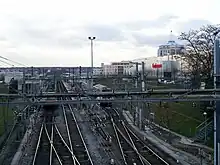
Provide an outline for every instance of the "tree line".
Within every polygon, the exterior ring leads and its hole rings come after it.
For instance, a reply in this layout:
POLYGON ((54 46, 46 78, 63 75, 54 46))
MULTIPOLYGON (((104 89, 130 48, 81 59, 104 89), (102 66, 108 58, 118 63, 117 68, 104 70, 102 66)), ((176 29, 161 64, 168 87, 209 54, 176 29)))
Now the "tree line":
POLYGON ((188 64, 187 66, 188 72, 191 76, 192 78, 193 88, 197 88, 201 86, 200 85, 201 81, 204 81, 206 84, 206 88, 213 88, 213 75, 214 71, 213 67, 214 57, 214 41, 216 36, 216 32, 220 27, 220 25, 208 25, 204 26, 199 29, 193 30, 188 31, 190 32, 182 32, 179 37, 179 39, 185 42, 185 52, 181 55, 182 60, 188 64))
MULTIPOLYGON (((188 74, 189 74, 192 80, 192 88, 199 88, 202 81, 206 83, 205 88, 213 88, 214 86, 214 66, 213 68, 214 60, 214 41, 216 38, 216 32, 220 29, 220 25, 207 25, 195 30, 191 30, 187 32, 182 32, 179 37, 179 39, 185 42, 185 51, 181 56, 181 60, 187 63, 188 74)), ((210 117, 214 114, 210 111, 207 111, 207 107, 211 106, 209 102, 202 102, 200 103, 201 107, 201 111, 205 111, 208 113, 208 117, 210 117)))

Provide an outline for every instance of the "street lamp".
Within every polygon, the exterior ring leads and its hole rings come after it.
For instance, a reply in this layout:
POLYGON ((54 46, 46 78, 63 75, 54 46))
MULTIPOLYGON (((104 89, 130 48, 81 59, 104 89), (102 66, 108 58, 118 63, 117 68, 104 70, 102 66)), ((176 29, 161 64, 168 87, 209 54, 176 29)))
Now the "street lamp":
POLYGON ((93 40, 97 39, 95 38, 97 37, 88 37, 88 38, 91 42, 91 90, 93 86, 93 40))
POLYGON ((205 125, 205 137, 204 141, 206 144, 207 138, 207 113, 205 112, 202 114, 204 115, 205 125))

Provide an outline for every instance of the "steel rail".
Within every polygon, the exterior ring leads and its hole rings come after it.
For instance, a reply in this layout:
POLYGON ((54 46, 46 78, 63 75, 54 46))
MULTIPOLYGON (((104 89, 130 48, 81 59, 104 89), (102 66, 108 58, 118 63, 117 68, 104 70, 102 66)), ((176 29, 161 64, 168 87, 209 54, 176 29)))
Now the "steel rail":
MULTIPOLYGON (((132 139, 129 133, 125 127, 123 120, 122 122, 121 120, 122 124, 122 125, 124 129, 126 132, 126 133, 128 136, 131 143, 132 144, 135 151, 136 152, 138 152, 139 153, 132 139)), ((145 165, 145 163, 144 163, 142 158, 141 158, 140 154, 138 154, 139 159, 142 165, 145 165)), ((116 113, 118 117, 120 116, 117 110, 113 108, 114 112, 116 113)), ((149 165, 151 165, 150 162, 147 161, 146 163, 149 165)))
POLYGON ((44 128, 49 141, 52 146, 58 160, 60 164, 61 165, 63 165, 61 160, 52 142, 51 141, 50 136, 49 138, 49 134, 45 125, 44 124, 44 128))
MULTIPOLYGON (((70 148, 73 154, 73 149, 72 142, 69 130, 69 128, 66 116, 66 111, 64 107, 64 105, 62 105, 63 112, 65 123, 68 136, 69 144, 70 144, 70 148)), ((74 165, 76 165, 76 161, 74 156, 72 154, 72 158, 74 165)))
MULTIPOLYGON (((106 151, 105 149, 103 150, 110 160, 110 158, 116 158, 116 156, 113 151, 106 151)), ((101 139, 97 138, 98 144, 101 146, 104 142, 105 141, 107 140, 105 139, 101 136, 102 138, 101 139)), ((115 164, 120 165, 122 165, 121 162, 120 163, 118 159, 116 159, 114 160, 118 163, 115 164)), ((88 114, 91 114, 91 110, 88 109, 88 114)), ((103 113, 107 113, 103 110, 102 111, 103 113)), ((97 113, 96 116, 97 117, 98 117, 97 113)), ((110 135, 107 136, 112 137, 110 135)))
POLYGON ((130 146, 135 152, 137 155, 141 157, 143 161, 147 163, 148 165, 152 165, 152 164, 148 162, 148 160, 141 155, 138 150, 135 150, 135 148, 133 146, 121 131, 117 126, 116 124, 115 124, 117 131, 120 133, 123 138, 130 146))
MULTIPOLYGON (((74 164, 75 165, 76 165, 76 161, 78 164, 79 165, 80 165, 80 164, 75 155, 73 152, 73 149, 72 142, 69 130, 68 122, 66 116, 66 111, 63 104, 62 103, 62 107, 64 119, 67 133, 70 146, 70 148, 69 149, 71 154, 72 160, 74 164)), ((61 82, 59 86, 58 84, 58 91, 61 92, 62 90, 61 91, 62 86, 61 82)), ((62 97, 61 100, 62 101, 63 101, 62 97)), ((65 144, 67 145, 66 142, 65 144)), ((58 131, 58 128, 57 129, 58 131)))
MULTIPOLYGON (((167 165, 169 165, 169 163, 167 162, 156 153, 149 147, 146 145, 146 148, 154 155, 164 163, 167 165)), ((141 141, 142 141, 132 130, 125 125, 125 126, 127 129, 127 131, 128 129, 130 133, 135 137, 141 141)))
POLYGON ((126 160, 125 155, 122 148, 119 138, 117 131, 115 127, 115 123, 113 122, 113 118, 111 118, 112 125, 116 136, 117 140, 120 150, 123 160, 125 164, 126 165, 128 164, 126 160))
POLYGON ((65 141, 60 132, 56 124, 55 123, 55 128, 57 132, 65 146, 66 148, 67 146, 67 148, 71 154, 73 156, 71 157, 75 157, 74 158, 78 164, 80 164, 73 152, 72 150, 71 152, 71 150, 65 141))
POLYGON ((94 165, 94 164, 91 157, 87 147, 86 145, 83 137, 78 124, 75 116, 73 112, 73 111, 72 107, 68 104, 68 106, 70 109, 72 116, 74 120, 79 134, 85 148, 87 154, 90 162, 92 164, 90 165, 94 165))
MULTIPOLYGON (((131 137, 128 131, 125 126, 123 120, 122 123, 123 127, 127 134, 131 143, 136 151, 138 151, 138 150, 131 137)), ((139 158, 142 164, 142 165, 146 165, 145 164, 142 159, 140 155, 138 155, 139 158)), ((150 165, 152 163, 148 162, 146 162, 150 165)))
POLYGON ((35 163, 38 151, 41 139, 42 135, 42 131, 43 131, 44 124, 42 123, 39 135, 37 144, 34 156, 33 160, 32 165, 35 165, 35 163))
POLYGON ((50 165, 52 165, 52 161, 53 151, 52 143, 53 145, 53 124, 52 126, 51 130, 52 128, 51 133, 51 137, 50 150, 50 165))
MULTIPOLYGON (((78 132, 82 141, 84 147, 86 151, 88 157, 91 164, 92 165, 94 165, 91 157, 87 147, 85 143, 84 139, 81 132, 77 122, 77 120, 74 113, 73 114, 73 110, 71 106, 71 105, 68 104, 68 106, 70 110, 71 114, 73 118, 78 132)), ((65 86, 63 85, 64 90, 66 90, 65 86)), ((67 97, 66 99, 68 99, 67 97)), ((63 99, 62 101, 64 101, 63 99)))

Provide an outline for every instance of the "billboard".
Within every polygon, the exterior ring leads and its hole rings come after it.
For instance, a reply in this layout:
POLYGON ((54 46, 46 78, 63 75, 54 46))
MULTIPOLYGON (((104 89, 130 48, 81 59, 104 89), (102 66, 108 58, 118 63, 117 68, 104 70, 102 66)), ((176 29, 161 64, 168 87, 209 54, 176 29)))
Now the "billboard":
POLYGON ((162 64, 153 63, 152 66, 152 68, 159 69, 157 68, 162 68, 162 64))

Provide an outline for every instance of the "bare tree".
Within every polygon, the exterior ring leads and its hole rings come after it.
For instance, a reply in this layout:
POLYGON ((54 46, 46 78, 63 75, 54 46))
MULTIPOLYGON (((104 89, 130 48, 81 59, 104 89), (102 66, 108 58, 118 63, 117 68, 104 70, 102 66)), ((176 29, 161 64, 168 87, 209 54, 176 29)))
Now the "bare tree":
POLYGON ((200 83, 201 78, 205 80, 206 84, 209 84, 212 79, 213 75, 213 67, 214 39, 214 35, 215 31, 219 28, 219 25, 207 25, 202 27, 198 30, 191 30, 188 32, 184 32, 180 34, 179 39, 185 41, 186 43, 186 50, 183 54, 182 57, 182 61, 183 61, 188 64, 187 65, 189 72, 194 78, 194 79, 197 83, 196 86, 198 87, 200 83))

